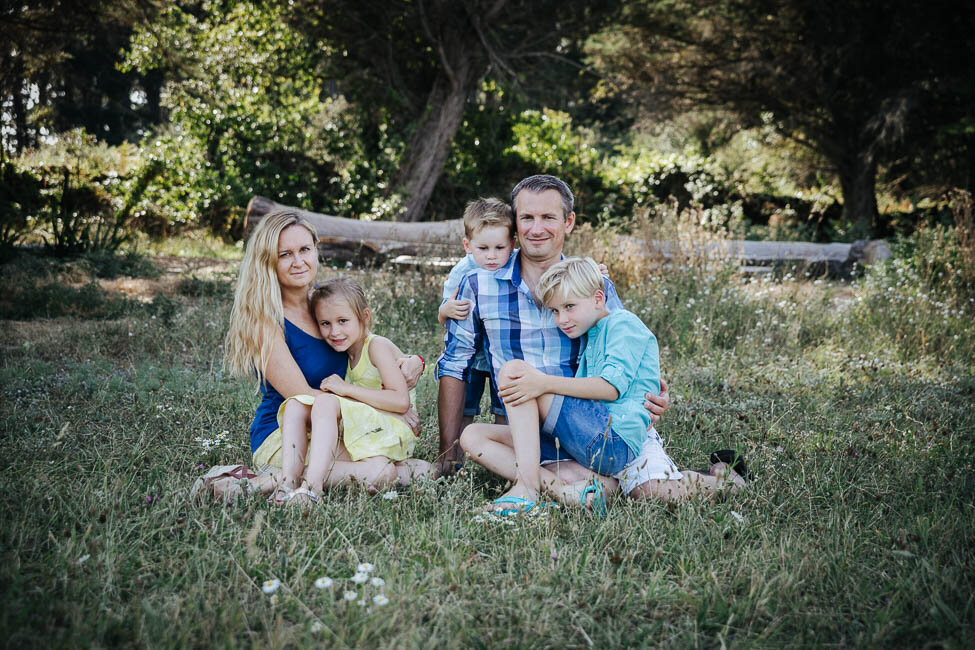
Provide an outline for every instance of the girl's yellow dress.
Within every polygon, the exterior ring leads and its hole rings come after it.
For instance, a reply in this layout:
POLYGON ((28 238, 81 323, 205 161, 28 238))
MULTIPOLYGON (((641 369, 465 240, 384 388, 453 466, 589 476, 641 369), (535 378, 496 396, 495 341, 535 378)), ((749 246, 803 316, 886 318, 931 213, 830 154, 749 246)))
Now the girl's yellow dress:
MULTIPOLYGON (((373 456, 385 456, 397 462, 411 457, 417 438, 405 422, 367 404, 336 395, 339 401, 342 417, 342 440, 351 458, 356 461, 373 456)), ((375 335, 370 334, 365 340, 359 360, 355 367, 348 366, 345 379, 348 383, 372 389, 383 389, 379 370, 371 363, 368 346, 375 335)), ((288 399, 295 399, 309 406, 313 404, 315 397, 307 395, 298 395, 288 399)), ((278 419, 279 428, 287 399, 278 410, 278 419)), ((411 402, 415 399, 411 390, 411 402)))

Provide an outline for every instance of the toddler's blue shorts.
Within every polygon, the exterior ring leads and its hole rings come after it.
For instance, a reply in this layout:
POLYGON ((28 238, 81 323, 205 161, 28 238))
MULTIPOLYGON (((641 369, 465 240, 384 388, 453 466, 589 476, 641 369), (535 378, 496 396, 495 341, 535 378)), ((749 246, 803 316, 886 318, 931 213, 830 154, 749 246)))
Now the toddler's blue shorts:
POLYGON ((504 407, 497 390, 492 373, 488 371, 477 370, 473 368, 469 370, 466 385, 464 416, 476 416, 480 414, 480 405, 486 379, 489 384, 491 399, 491 412, 496 415, 505 415, 504 407))

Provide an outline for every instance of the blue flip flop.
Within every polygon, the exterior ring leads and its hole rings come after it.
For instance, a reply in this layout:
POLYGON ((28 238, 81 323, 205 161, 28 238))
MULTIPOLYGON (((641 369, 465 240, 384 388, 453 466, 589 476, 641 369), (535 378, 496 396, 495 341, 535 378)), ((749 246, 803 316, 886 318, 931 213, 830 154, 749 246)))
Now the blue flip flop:
POLYGON ((537 504, 533 501, 521 497, 513 496, 502 496, 493 501, 494 504, 511 504, 525 507, 523 508, 509 509, 491 511, 492 513, 501 516, 509 516, 529 512, 535 508, 537 504))
POLYGON ((587 506, 587 495, 594 494, 591 501, 588 506, 591 511, 601 517, 606 517, 607 513, 607 503, 604 491, 604 485, 597 479, 593 479, 589 485, 587 485, 580 495, 580 503, 585 510, 587 506))

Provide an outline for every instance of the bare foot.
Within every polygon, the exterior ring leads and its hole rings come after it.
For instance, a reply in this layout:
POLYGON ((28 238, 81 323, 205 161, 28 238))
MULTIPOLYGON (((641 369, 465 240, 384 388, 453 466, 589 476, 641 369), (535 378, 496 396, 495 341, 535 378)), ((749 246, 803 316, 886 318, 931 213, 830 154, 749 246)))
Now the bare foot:
POLYGON ((441 457, 436 460, 434 464, 435 472, 436 472, 434 478, 441 476, 447 477, 452 475, 464 467, 464 457, 454 458, 441 457))
POLYGON ((524 512, 532 508, 539 498, 539 493, 519 483, 517 483, 492 503, 485 506, 484 512, 501 514, 506 513, 511 514, 515 512, 524 512))
POLYGON ((595 480, 587 479, 566 484, 562 484, 559 490, 553 493, 557 501, 569 507, 580 508, 587 511, 605 515, 607 505, 611 502, 618 488, 618 481, 608 477, 600 477, 595 480))
POLYGON ((435 478, 435 469, 433 464, 423 460, 412 458, 395 463, 397 475, 397 484, 402 487, 409 486, 416 478, 435 478))
POLYGON ((709 473, 719 479, 719 487, 724 488, 730 493, 736 493, 745 487, 745 480, 726 463, 720 462, 710 466, 709 473))

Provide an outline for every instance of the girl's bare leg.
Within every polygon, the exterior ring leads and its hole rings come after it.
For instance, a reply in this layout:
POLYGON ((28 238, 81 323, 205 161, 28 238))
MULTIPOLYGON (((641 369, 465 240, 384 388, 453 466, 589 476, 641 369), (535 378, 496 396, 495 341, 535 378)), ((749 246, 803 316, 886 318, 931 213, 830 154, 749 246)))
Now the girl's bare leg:
POLYGON ((336 459, 335 454, 338 441, 338 428, 341 417, 341 411, 338 399, 332 394, 322 394, 316 397, 315 402, 311 409, 311 440, 308 451, 308 465, 305 475, 306 480, 313 490, 319 491, 329 474, 333 471, 336 459))
POLYGON ((308 445, 307 433, 310 420, 311 409, 297 400, 291 400, 286 404, 282 417, 281 427, 282 435, 282 470, 279 479, 278 486, 286 490, 291 490, 300 485, 305 467, 305 458, 308 445))

